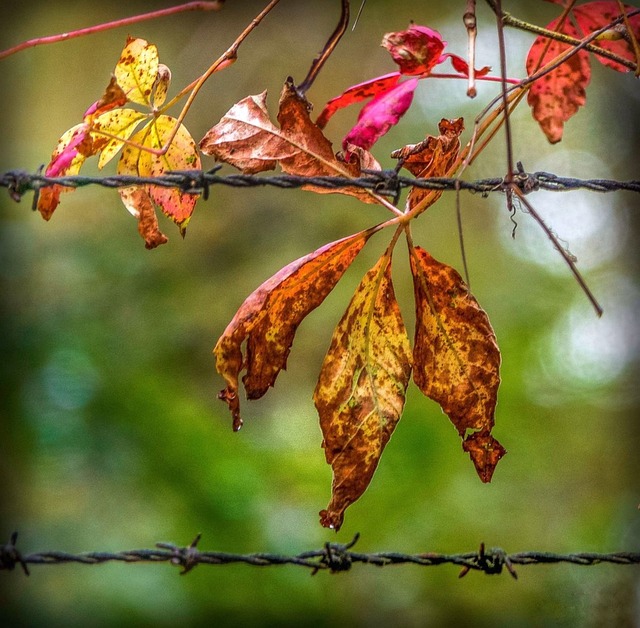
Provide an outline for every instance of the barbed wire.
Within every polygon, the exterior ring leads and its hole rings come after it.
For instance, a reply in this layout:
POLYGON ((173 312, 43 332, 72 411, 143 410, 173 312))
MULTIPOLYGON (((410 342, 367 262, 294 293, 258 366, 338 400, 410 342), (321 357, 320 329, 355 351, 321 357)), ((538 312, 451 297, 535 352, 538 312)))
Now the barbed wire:
POLYGON ((219 174, 220 165, 208 171, 199 170, 173 171, 154 177, 116 175, 100 177, 79 175, 55 177, 19 170, 8 171, 0 175, 0 187, 6 187, 13 200, 20 201, 23 195, 31 191, 38 193, 41 188, 57 185, 73 188, 98 185, 109 188, 118 188, 136 185, 155 185, 163 187, 180 188, 183 192, 202 194, 207 200, 211 185, 224 185, 239 188, 271 186, 286 189, 310 186, 337 191, 348 188, 369 189, 381 195, 397 198, 403 189, 413 187, 436 190, 464 190, 485 195, 494 192, 504 192, 515 183, 525 194, 536 190, 565 191, 582 189, 600 192, 625 191, 640 192, 640 180, 619 181, 607 179, 582 179, 560 176, 546 172, 527 173, 523 170, 517 173, 513 181, 509 182, 502 177, 498 177, 469 181, 443 177, 417 178, 401 176, 395 170, 365 171, 363 176, 356 178, 333 176, 320 176, 308 177, 284 174, 275 175, 219 174))
POLYGON ((480 571, 488 575, 501 574, 505 568, 515 580, 517 576, 514 565, 522 565, 566 563, 583 566, 591 566, 603 563, 622 565, 640 565, 640 552, 590 553, 576 553, 562 554, 534 551, 509 554, 500 548, 486 549, 483 542, 478 551, 455 554, 424 553, 408 554, 393 552, 361 553, 350 550, 359 539, 359 534, 348 544, 326 543, 323 548, 290 556, 266 553, 238 554, 200 551, 197 547, 201 537, 200 533, 188 547, 182 547, 169 543, 156 543, 156 549, 143 549, 118 552, 87 552, 76 554, 54 551, 22 555, 16 546, 18 534, 14 531, 8 544, 0 545, 0 570, 12 570, 19 565, 25 574, 29 575, 29 565, 48 565, 74 563, 93 565, 116 561, 125 563, 162 562, 179 566, 183 575, 198 565, 221 565, 239 563, 260 567, 282 565, 295 565, 310 569, 313 575, 322 569, 334 573, 350 570, 356 562, 380 567, 392 565, 411 564, 422 566, 434 566, 451 563, 462 568, 459 577, 463 577, 470 571, 480 571))

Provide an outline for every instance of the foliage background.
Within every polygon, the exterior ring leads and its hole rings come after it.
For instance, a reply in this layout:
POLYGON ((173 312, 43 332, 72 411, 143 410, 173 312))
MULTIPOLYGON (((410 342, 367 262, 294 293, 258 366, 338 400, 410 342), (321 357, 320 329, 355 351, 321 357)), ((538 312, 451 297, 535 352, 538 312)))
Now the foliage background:
MULTIPOLYGON (((2 476, 0 538, 18 529, 21 550, 112 551, 150 546, 161 540, 185 544, 202 531, 201 550, 295 553, 362 534, 359 551, 470 552, 482 542, 508 550, 591 551, 637 550, 640 534, 638 440, 638 199, 631 194, 537 193, 530 199, 571 249, 606 311, 599 321, 562 262, 528 216, 518 212, 516 237, 502 198, 462 195, 464 223, 473 292, 491 317, 503 354, 502 384, 494 433, 509 451, 489 485, 482 486, 444 414, 411 386, 406 410, 367 493, 349 512, 338 536, 319 527, 317 513, 328 501, 331 474, 320 448, 321 436, 310 395, 333 329, 361 277, 384 247, 384 235, 371 241, 336 290, 301 326, 286 371, 264 400, 244 405, 245 428, 234 435, 224 406, 214 398, 221 387, 209 350, 246 295, 284 264, 326 243, 381 220, 383 211, 348 198, 320 196, 300 191, 214 188, 210 199, 199 203, 185 239, 165 220, 169 244, 148 253, 114 191, 91 187, 66 196, 49 225, 29 211, 30 197, 17 204, 0 196, 0 279, 2 286, 0 469, 2 476)), ((346 574, 311 576, 298 568, 200 567, 183 579, 167 565, 33 567, 31 578, 1 573, 0 617, 5 625, 326 625, 600 626, 638 625, 640 584, 635 567, 521 567, 519 581, 473 573, 459 581, 452 567, 356 567, 346 574)), ((57 139, 102 92, 128 33, 154 42, 173 73, 173 94, 207 68, 263 4, 229 0, 221 13, 189 14, 23 52, 2 62, 1 168, 34 170, 47 161, 57 139)), ((514 117, 514 153, 527 169, 581 177, 638 178, 639 94, 634 76, 616 74, 594 63, 587 107, 568 123, 563 143, 550 147, 523 105, 514 117)), ((300 81, 338 19, 339 3, 284 1, 242 47, 238 63, 208 82, 185 122, 197 140, 241 97, 268 89, 272 108, 288 74, 300 81)), ((317 107, 349 85, 395 69, 379 42, 384 32, 405 29, 410 19, 439 29, 455 53, 464 54, 463 3, 369 0, 355 32, 349 31, 308 95, 317 107)), ((168 2, 77 2, 9 2, 3 11, 2 46, 172 4, 168 2)), ((476 101, 467 100, 463 82, 428 80, 419 88, 418 101, 398 127, 377 145, 375 155, 390 168, 389 151, 433 133, 440 118, 464 115, 468 123, 497 91, 495 84, 481 83, 476 101)), ((447 194, 415 224, 415 240, 438 258, 461 269, 453 195, 447 194)), ((494 23, 481 2, 478 65, 499 66, 494 23)), ((505 171, 504 144, 499 137, 467 176, 497 176, 505 171)), ((509 75, 522 77, 531 35, 508 30, 509 75)), ((408 326, 413 316, 407 261, 400 246, 395 261, 395 284, 408 326)), ((505 9, 544 26, 559 8, 545 2, 505 2, 505 9)), ((349 110, 332 120, 326 131, 336 146, 358 112, 349 110)))

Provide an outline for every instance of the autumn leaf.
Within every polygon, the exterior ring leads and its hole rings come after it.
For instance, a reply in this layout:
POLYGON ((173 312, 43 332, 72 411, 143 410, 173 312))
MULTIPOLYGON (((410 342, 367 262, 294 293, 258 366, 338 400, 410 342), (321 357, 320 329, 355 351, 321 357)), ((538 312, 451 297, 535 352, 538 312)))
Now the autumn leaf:
MULTIPOLYGON (((612 22, 621 15, 618 3, 614 1, 593 1, 574 7, 573 12, 576 23, 582 32, 582 36, 587 36, 612 22)), ((603 36, 593 43, 631 62, 637 62, 633 47, 630 41, 630 35, 625 39, 619 31, 605 33, 607 38, 603 36)), ((604 65, 620 72, 629 72, 631 69, 619 63, 596 54, 595 58, 604 65)), ((640 39, 640 13, 628 18, 636 40, 640 39)), ((624 11, 628 13, 638 8, 628 5, 624 5, 624 11)))
MULTIPOLYGON (((166 152, 161 155, 151 151, 158 151, 168 143, 179 122, 174 118, 166 115, 160 115, 147 126, 136 133, 131 139, 132 143, 125 146, 118 164, 118 174, 154 177, 173 170, 196 170, 202 166, 195 142, 184 125, 180 124, 166 152)), ((146 191, 150 199, 170 218, 178 225, 183 236, 199 195, 185 192, 178 188, 148 184, 144 186, 132 186, 119 189, 120 196, 127 209, 136 217, 140 217, 140 208, 137 201, 141 198, 135 191, 142 188, 146 191)))
MULTIPOLYGON (((286 82, 280 98, 278 118, 280 129, 271 122, 266 104, 266 92, 247 97, 236 104, 225 114, 220 122, 208 131, 200 143, 201 151, 235 167, 246 173, 255 173, 273 169, 278 165, 288 174, 310 177, 315 176, 335 176, 358 177, 362 171, 360 163, 340 161, 334 154, 331 143, 310 119, 308 103, 298 95, 292 83, 286 82)), ((309 185, 303 188, 323 194, 338 192, 354 196, 365 202, 377 202, 369 193, 357 188, 335 190, 309 185)), ((381 167, 370 157, 367 168, 374 164, 381 167)))
MULTIPOLYGON (((441 177, 446 176, 458 155, 460 144, 459 138, 464 128, 463 117, 453 120, 442 119, 438 126, 440 135, 436 137, 430 136, 418 144, 406 146, 391 153, 392 158, 401 160, 403 166, 418 178, 441 177)), ((407 206, 410 210, 425 197, 430 194, 433 196, 431 204, 435 203, 443 192, 413 187, 407 198, 407 206)))
POLYGON ((242 426, 238 393, 240 371, 247 369, 242 381, 248 398, 257 399, 264 395, 274 383, 280 371, 286 367, 286 362, 297 328, 303 319, 324 300, 334 287, 370 237, 377 229, 370 229, 326 245, 312 253, 289 264, 257 288, 244 302, 218 341, 214 349, 217 370, 225 379, 227 386, 218 396, 228 404, 233 418, 233 427, 236 432, 242 426), (242 352, 242 344, 246 339, 246 356, 242 352))
POLYGON ((319 414, 326 460, 333 468, 332 497, 326 510, 320 511, 321 525, 338 530, 341 526, 346 508, 360 497, 369 485, 383 450, 389 440, 402 413, 406 389, 410 378, 412 359, 408 337, 395 297, 391 279, 391 257, 386 253, 366 275, 356 290, 351 302, 334 332, 330 347, 324 361, 313 399, 319 414))
POLYGON ((329 120, 336 111, 348 106, 387 92, 396 86, 401 75, 401 72, 394 72, 358 84, 350 87, 341 94, 328 102, 317 119, 316 123, 319 128, 324 128, 329 120))
MULTIPOLYGON (((198 170, 201 166, 199 154, 194 141, 185 127, 172 117, 159 113, 158 109, 165 101, 171 78, 169 67, 159 63, 157 47, 144 40, 129 37, 117 63, 111 80, 100 99, 86 110, 82 123, 71 128, 61 137, 46 170, 48 176, 76 175, 88 157, 99 155, 98 166, 101 170, 124 147, 117 169, 118 174, 147 177, 156 177, 172 170, 198 170), (148 107, 149 111, 143 112, 123 106, 130 102, 148 107), (146 120, 150 120, 141 130, 135 131, 146 120)), ((167 238, 160 232, 154 206, 158 207, 177 224, 183 236, 199 195, 185 192, 179 189, 149 184, 118 189, 125 207, 138 219, 138 228, 148 249, 167 242, 167 238)), ((61 192, 73 189, 55 185, 41 190, 38 207, 44 218, 49 219, 59 203, 61 192)))
POLYGON ((506 452, 490 434, 493 424, 499 384, 500 354, 492 327, 486 314, 480 307, 455 269, 439 262, 420 247, 410 247, 410 263, 413 276, 416 307, 416 327, 413 357, 414 363, 413 380, 423 393, 438 403, 454 425, 463 440, 463 447, 470 455, 482 482, 490 481, 497 462, 506 452))
MULTIPOLYGON (((87 142, 86 125, 81 123, 71 128, 63 134, 53 152, 48 166, 44 173, 48 176, 74 175, 78 174, 86 158, 80 146, 83 142, 87 142)), ((60 195, 64 192, 72 191, 76 188, 56 184, 42 189, 38 196, 37 208, 44 219, 49 220, 60 202, 60 195)))
MULTIPOLYGON (((573 55, 566 61, 533 82, 527 96, 527 101, 532 109, 532 114, 551 143, 558 143, 562 138, 564 123, 571 118, 586 101, 586 88, 590 81, 591 73, 588 52, 583 49, 573 55)), ((526 63, 527 72, 530 76, 541 67, 549 63, 573 46, 554 40, 549 44, 548 38, 537 37, 529 52, 526 63)), ((559 18, 548 25, 547 29, 561 32, 579 39, 579 34, 569 20, 565 20, 560 29, 558 28, 559 18)))
MULTIPOLYGON (((551 143, 558 143, 562 138, 564 125, 586 102, 586 89, 591 79, 590 53, 582 48, 564 62, 535 81, 531 86, 527 97, 533 116, 551 143)), ((579 30, 568 17, 561 24, 559 18, 548 24, 546 28, 578 39, 604 27, 620 16, 618 3, 609 1, 595 1, 572 8, 572 13, 579 30)), ((531 76, 539 69, 570 49, 571 45, 539 36, 534 42, 528 54, 526 63, 527 73, 531 76)), ((623 39, 612 40, 599 40, 594 43, 631 61, 636 61, 632 45, 623 39)), ((596 55, 601 63, 618 71, 627 72, 628 68, 612 60, 596 55)), ((640 14, 629 18, 636 38, 640 37, 640 14)), ((627 12, 635 8, 628 5, 624 5, 627 12)))
POLYGON ((343 141, 343 149, 349 144, 355 145, 368 150, 393 126, 397 124, 399 120, 409 108, 412 102, 414 93, 418 83, 418 79, 414 78, 403 82, 393 89, 379 95, 370 102, 360 111, 357 122, 345 137, 343 141))
POLYGON ((430 73, 433 68, 442 61, 441 56, 447 43, 437 31, 425 26, 413 24, 406 31, 391 32, 384 35, 381 45, 388 50, 394 61, 399 67, 402 74, 407 75, 424 75, 430 73))
POLYGON ((131 102, 142 105, 151 106, 150 98, 158 75, 158 68, 159 64, 157 47, 143 39, 129 37, 114 70, 114 74, 118 84, 131 102))

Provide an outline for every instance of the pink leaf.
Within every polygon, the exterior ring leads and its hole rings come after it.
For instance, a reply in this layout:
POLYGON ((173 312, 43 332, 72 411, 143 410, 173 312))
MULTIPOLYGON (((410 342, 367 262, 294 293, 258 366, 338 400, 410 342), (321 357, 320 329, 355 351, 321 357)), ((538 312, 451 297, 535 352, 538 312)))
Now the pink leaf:
POLYGON ((317 119, 316 124, 321 129, 325 127, 328 121, 333 115, 337 111, 352 104, 360 102, 368 98, 377 96, 394 88, 398 81, 401 75, 398 71, 390 74, 380 76, 370 80, 355 85, 350 87, 338 96, 332 99, 327 103, 317 119))
POLYGON ((347 149, 348 144, 352 144, 368 150, 372 145, 392 127, 396 124, 411 104, 419 79, 415 78, 401 83, 394 88, 376 97, 361 110, 356 124, 343 140, 343 149, 347 149))
POLYGON ((412 24, 408 30, 388 33, 384 36, 382 44, 390 53, 394 61, 399 66, 401 74, 408 75, 424 75, 429 74, 435 65, 442 62, 441 56, 446 44, 438 32, 427 27, 412 24))

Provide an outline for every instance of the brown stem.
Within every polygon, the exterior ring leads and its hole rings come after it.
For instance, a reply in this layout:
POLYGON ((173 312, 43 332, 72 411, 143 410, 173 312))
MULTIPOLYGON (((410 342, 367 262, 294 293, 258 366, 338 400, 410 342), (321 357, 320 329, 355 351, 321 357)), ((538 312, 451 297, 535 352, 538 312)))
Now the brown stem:
POLYGON ((322 50, 315 58, 307 75, 303 82, 297 87, 297 91, 302 97, 308 91, 324 64, 332 53, 336 46, 348 27, 349 17, 349 0, 341 0, 342 7, 340 19, 337 26, 322 50))
POLYGON ((640 46, 634 32, 627 15, 625 7, 621 0, 617 0, 619 9, 624 18, 624 24, 629 38, 629 42, 633 50, 636 61, 636 66, 635 75, 637 79, 640 75, 640 46))
POLYGON ((83 36, 88 35, 137 23, 148 20, 175 14, 181 12, 199 10, 203 11, 216 10, 220 10, 224 4, 224 0, 214 0, 209 2, 203 1, 197 1, 184 4, 139 15, 121 19, 98 25, 55 35, 32 39, 0 52, 0 60, 11 55, 31 47, 46 44, 56 43, 83 36))

